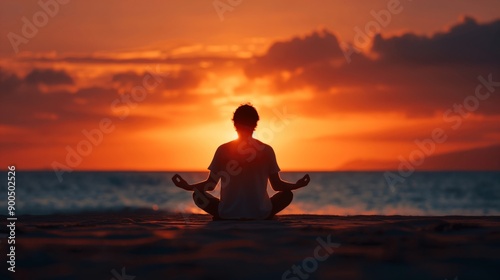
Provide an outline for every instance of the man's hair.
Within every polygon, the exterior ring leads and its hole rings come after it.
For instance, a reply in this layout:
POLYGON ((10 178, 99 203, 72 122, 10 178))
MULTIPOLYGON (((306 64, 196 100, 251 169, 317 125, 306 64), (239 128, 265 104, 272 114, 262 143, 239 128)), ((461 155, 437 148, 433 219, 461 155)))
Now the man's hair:
POLYGON ((247 104, 241 105, 238 107, 234 113, 233 117, 233 121, 235 126, 240 125, 246 126, 254 130, 255 130, 256 127, 259 120, 259 116, 256 109, 250 104, 248 102, 247 104))

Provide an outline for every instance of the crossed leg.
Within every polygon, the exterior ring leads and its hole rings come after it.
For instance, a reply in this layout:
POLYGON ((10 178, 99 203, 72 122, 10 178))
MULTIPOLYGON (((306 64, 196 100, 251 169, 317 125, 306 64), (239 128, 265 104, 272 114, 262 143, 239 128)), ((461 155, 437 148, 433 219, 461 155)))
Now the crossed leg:
MULTIPOLYGON (((212 195, 204 191, 197 191, 199 190, 193 192, 193 199, 195 203, 198 207, 214 217, 214 219, 220 219, 218 211, 220 200, 212 195)), ((270 198, 272 205, 272 209, 270 214, 266 219, 270 219, 273 217, 279 212, 286 208, 290 204, 293 199, 293 193, 290 191, 280 191, 270 198)))
POLYGON ((214 217, 214 219, 220 219, 218 211, 220 200, 212 195, 204 191, 195 190, 193 193, 193 199, 195 203, 198 207, 214 217))
POLYGON ((286 208, 291 203, 293 199, 293 195, 292 191, 280 191, 270 198, 271 200, 272 205, 272 209, 271 213, 267 219, 270 219, 279 212, 286 208))

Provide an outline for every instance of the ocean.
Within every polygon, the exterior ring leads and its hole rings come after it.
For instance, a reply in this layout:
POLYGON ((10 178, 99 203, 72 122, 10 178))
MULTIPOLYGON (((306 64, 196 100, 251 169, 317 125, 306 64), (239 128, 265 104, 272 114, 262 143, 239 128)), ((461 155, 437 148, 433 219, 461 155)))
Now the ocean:
MULTIPOLYGON (((500 215, 500 172, 416 172, 393 187, 389 187, 383 172, 308 172, 311 177, 311 182, 307 187, 294 191, 294 201, 283 213, 288 214, 372 215, 500 215)), ((68 214, 73 213, 118 211, 140 209, 188 213, 202 213, 192 202, 191 193, 175 187, 170 179, 174 173, 168 172, 79 172, 65 173, 61 183, 54 172, 46 171, 16 171, 16 215, 68 214)), ((206 178, 207 172, 178 172, 190 183, 200 181, 206 178)), ((305 172, 281 172, 282 179, 294 182, 302 176, 305 172)), ((7 175, 5 171, 0 177, 5 187, 0 196, 3 205, 7 206, 7 175)), ((2 207, 0 214, 7 215, 7 207, 2 207)), ((219 196, 220 185, 212 194, 219 196)), ((269 186, 268 193, 271 195, 275 193, 269 186)))

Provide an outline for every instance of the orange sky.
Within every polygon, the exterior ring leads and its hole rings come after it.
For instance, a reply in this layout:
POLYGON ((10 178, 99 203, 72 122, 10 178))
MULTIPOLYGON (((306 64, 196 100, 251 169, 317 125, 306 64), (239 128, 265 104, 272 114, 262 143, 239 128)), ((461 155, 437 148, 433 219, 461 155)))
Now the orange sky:
MULTIPOLYGON (((432 143, 432 152, 425 155, 426 159, 496 145, 500 140, 500 82, 500 40, 500 3, 496 1, 350 1, 244 1, 234 7, 221 0, 216 8, 211 1, 176 1, 68 1, 53 1, 45 9, 35 1, 1 1, 0 6, 0 73, 0 144, 2 165, 15 164, 21 169, 51 169, 56 166, 76 170, 205 170, 217 146, 236 137, 230 120, 238 104, 252 102, 262 117, 254 136, 274 147, 282 170, 365 170, 397 167, 401 157, 409 159, 414 152, 423 149, 415 142, 431 141, 435 129, 442 130, 447 140, 432 143)), ((457 169, 450 158, 435 164, 419 166, 425 169, 457 169)), ((492 169, 486 164, 476 164, 476 168, 492 169)), ((500 157, 496 152, 482 162, 500 157)))

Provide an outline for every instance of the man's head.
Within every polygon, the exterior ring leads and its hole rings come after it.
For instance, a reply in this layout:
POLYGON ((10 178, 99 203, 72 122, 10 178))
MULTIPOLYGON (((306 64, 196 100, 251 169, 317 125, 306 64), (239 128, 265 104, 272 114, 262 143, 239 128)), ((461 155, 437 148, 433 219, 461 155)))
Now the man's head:
POLYGON ((233 118, 234 126, 238 132, 242 131, 246 131, 253 132, 255 129, 259 120, 259 116, 256 109, 250 104, 245 104, 239 106, 234 113, 233 118))

